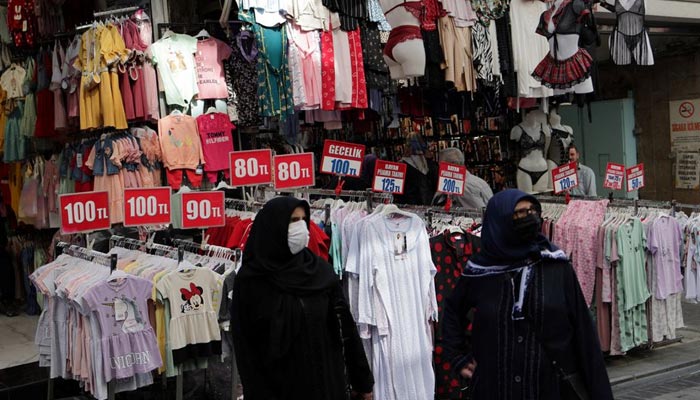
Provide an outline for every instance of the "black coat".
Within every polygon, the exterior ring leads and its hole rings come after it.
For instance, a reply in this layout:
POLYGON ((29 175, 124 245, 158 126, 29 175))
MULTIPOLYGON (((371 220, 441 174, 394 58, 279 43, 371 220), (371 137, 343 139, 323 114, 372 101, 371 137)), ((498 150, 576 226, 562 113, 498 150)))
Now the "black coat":
POLYGON ((339 285, 330 289, 305 296, 300 296, 283 292, 264 279, 236 280, 233 291, 232 324, 235 352, 246 400, 346 400, 346 383, 345 364, 352 389, 361 393, 371 392, 374 382, 361 341, 347 303, 339 285), (275 304, 291 304, 299 309, 292 311, 303 316, 296 326, 289 328, 295 332, 288 343, 276 343, 268 336, 282 312, 275 304))
POLYGON ((592 400, 605 400, 613 398, 598 338, 588 309, 573 269, 569 262, 546 259, 533 267, 533 273, 523 307, 525 320, 512 320, 513 293, 518 293, 519 273, 510 273, 479 277, 461 277, 445 305, 442 336, 446 354, 456 374, 472 357, 478 364, 469 386, 475 399, 521 400, 558 400, 566 397, 562 395, 566 390, 560 383, 552 358, 556 359, 566 372, 580 372, 592 400), (474 314, 471 336, 467 336, 468 314, 473 308, 474 314), (540 345, 541 340, 547 342, 547 351, 540 345))

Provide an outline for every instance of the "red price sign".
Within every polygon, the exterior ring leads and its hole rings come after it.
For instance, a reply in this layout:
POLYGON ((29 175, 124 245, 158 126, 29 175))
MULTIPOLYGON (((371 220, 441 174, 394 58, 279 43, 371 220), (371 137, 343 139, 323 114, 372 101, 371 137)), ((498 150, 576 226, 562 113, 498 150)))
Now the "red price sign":
POLYGON ((555 168, 552 171, 553 184, 555 194, 570 190, 578 186, 579 184, 577 170, 577 162, 572 162, 555 168))
POLYGON ((203 228, 221 226, 225 226, 225 206, 224 193, 221 191, 211 191, 207 192, 191 192, 182 194, 182 229, 203 228))
POLYGON ((124 226, 166 225, 171 223, 171 187, 157 187, 155 188, 133 188, 124 190, 124 226))
POLYGON ((381 160, 377 160, 374 173, 373 190, 376 192, 384 192, 396 194, 404 194, 404 186, 407 170, 407 165, 404 163, 398 163, 381 160))
POLYGON ((607 188, 615 190, 622 190, 623 181, 625 176, 625 166, 622 164, 612 163, 608 163, 606 169, 606 175, 604 183, 604 188, 607 188))
POLYGON ((105 190, 100 192, 87 192, 71 194, 64 194, 59 196, 59 201, 61 213, 61 232, 64 234, 69 234, 107 229, 110 229, 109 202, 109 195, 105 190))
POLYGON ((230 168, 231 184, 234 186, 251 186, 268 184, 272 183, 272 175, 271 171, 272 159, 272 151, 268 149, 266 150, 236 151, 229 153, 230 159, 230 168))
POLYGON ((626 170, 627 182, 627 191, 630 192, 641 189, 645 186, 644 165, 641 163, 632 167, 631 167, 626 170))
POLYGON ((298 154, 292 154, 275 156, 273 160, 275 173, 275 190, 289 189, 312 186, 315 184, 314 157, 314 153, 302 153, 298 154))
POLYGON ((440 162, 439 166, 438 185, 437 192, 453 195, 463 195, 466 182, 466 177, 467 171, 465 166, 443 162, 440 162))
POLYGON ((325 140, 323 155, 321 162, 321 173, 355 177, 360 177, 362 162, 364 158, 365 146, 363 145, 331 140, 325 140))

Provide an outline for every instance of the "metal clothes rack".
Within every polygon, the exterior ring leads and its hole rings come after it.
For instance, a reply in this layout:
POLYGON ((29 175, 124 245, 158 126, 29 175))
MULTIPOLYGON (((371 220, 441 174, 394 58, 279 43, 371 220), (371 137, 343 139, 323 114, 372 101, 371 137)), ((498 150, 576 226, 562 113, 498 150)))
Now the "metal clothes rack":
POLYGON ((199 251, 208 252, 213 252, 215 257, 219 255, 227 257, 233 261, 237 261, 240 257, 241 253, 240 249, 232 249, 225 247, 207 244, 208 243, 198 243, 182 239, 173 239, 173 243, 184 250, 194 254, 199 254, 199 251))
MULTIPOLYGON (((105 16, 111 16, 133 12, 137 11, 141 9, 146 9, 142 6, 130 6, 132 7, 127 7, 110 10, 107 10, 93 13, 93 17, 97 18, 105 16)), ((94 22, 92 23, 88 23, 78 26, 74 29, 77 31, 89 28, 93 26, 94 22)))
MULTIPOLYGON (((609 197, 600 197, 585 196, 581 197, 572 197, 571 200, 588 200, 592 201, 603 200, 609 200, 608 207, 634 207, 634 214, 637 215, 640 207, 645 208, 671 209, 672 214, 675 214, 681 208, 696 209, 700 209, 700 205, 685 204, 676 202, 677 200, 663 201, 632 199, 612 199, 609 197)), ((566 199, 561 196, 555 196, 537 195, 536 197, 540 202, 564 204, 566 203, 566 199)))

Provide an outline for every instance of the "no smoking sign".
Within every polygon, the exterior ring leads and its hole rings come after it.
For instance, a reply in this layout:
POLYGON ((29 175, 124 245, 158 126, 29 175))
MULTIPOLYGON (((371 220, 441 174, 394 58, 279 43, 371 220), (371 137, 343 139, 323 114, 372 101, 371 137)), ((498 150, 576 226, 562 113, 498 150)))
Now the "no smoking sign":
POLYGON ((695 111, 695 108, 692 102, 690 102, 686 101, 686 102, 681 103, 678 110, 679 114, 684 118, 689 118, 693 116, 695 111))

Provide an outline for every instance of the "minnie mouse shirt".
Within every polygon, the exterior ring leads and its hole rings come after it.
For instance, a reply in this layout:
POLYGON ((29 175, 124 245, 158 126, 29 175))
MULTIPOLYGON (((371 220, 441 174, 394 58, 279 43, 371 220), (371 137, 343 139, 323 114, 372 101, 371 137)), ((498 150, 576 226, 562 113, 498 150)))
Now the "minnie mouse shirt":
MULTIPOLYGON (((219 314, 214 300, 220 297, 221 284, 215 272, 204 268, 199 268, 190 264, 191 268, 181 271, 170 272, 157 283, 156 288, 163 298, 169 300, 171 315, 169 323, 169 339, 173 353, 173 360, 175 364, 179 364, 187 360, 200 357, 207 357, 221 354, 221 336, 217 318, 219 314)), ((186 260, 182 263, 189 264, 186 260)))

